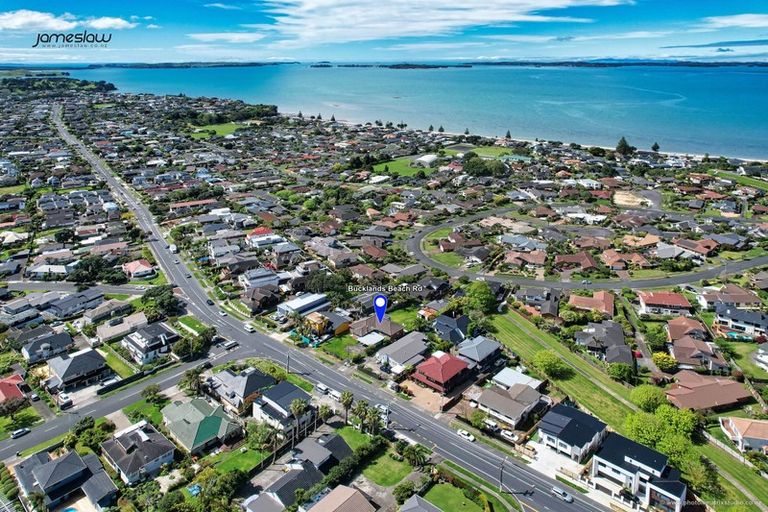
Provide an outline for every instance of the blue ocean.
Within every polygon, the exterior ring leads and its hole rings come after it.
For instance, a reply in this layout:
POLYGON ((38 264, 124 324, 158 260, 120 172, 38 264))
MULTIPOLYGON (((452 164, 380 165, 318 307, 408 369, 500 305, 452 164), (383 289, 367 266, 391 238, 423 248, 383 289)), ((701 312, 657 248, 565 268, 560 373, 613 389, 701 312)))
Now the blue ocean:
POLYGON ((398 69, 371 67, 312 67, 304 63, 258 67, 155 69, 119 68, 84 69, 70 72, 76 78, 112 81, 120 91, 238 98, 249 102, 276 104, 281 112, 301 112, 355 122, 381 121, 404 122, 411 128, 444 127, 446 131, 503 136, 508 129, 514 138, 556 140, 612 147, 622 135, 633 145, 645 150, 657 141, 663 151, 768 159, 768 68, 748 67, 536 67, 474 66, 470 68, 398 69))

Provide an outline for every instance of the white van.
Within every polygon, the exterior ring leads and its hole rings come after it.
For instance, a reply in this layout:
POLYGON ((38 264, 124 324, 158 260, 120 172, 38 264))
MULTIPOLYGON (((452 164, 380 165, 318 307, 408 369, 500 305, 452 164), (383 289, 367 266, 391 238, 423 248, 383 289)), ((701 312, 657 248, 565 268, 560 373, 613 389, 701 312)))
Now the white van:
POLYGON ((319 393, 324 395, 328 393, 329 392, 329 388, 325 385, 321 383, 318 383, 315 387, 315 388, 319 393))
POLYGON ((238 342, 233 340, 229 340, 231 341, 228 341, 222 345, 225 350, 228 350, 234 348, 238 346, 238 342))
POLYGON ((328 394, 335 400, 339 402, 341 401, 341 393, 338 391, 331 389, 329 389, 328 394))
POLYGON ((500 429, 499 425, 494 421, 490 419, 487 418, 483 420, 484 428, 491 432, 498 432, 500 429))
POLYGON ((251 324, 249 323, 245 323, 244 326, 244 328, 247 332, 252 333, 256 332, 256 331, 255 327, 251 324))

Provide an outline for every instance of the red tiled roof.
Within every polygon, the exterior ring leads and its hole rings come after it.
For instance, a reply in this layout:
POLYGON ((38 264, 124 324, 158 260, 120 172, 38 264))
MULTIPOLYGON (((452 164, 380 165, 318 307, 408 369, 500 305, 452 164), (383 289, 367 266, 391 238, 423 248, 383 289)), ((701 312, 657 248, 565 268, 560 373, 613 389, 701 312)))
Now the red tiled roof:
POLYGON ((467 363, 457 357, 447 353, 445 353, 438 357, 433 356, 428 359, 417 366, 417 372, 435 382, 444 384, 460 373, 468 368, 467 363))
POLYGON ((683 308, 690 308, 691 305, 685 296, 679 293, 662 291, 660 292, 638 292, 639 296, 644 303, 648 305, 652 305, 667 306, 683 308))
POLYGON ((23 378, 17 374, 1 379, 0 380, 0 403, 12 398, 23 398, 24 394, 20 390, 18 386, 19 384, 23 383, 23 378))

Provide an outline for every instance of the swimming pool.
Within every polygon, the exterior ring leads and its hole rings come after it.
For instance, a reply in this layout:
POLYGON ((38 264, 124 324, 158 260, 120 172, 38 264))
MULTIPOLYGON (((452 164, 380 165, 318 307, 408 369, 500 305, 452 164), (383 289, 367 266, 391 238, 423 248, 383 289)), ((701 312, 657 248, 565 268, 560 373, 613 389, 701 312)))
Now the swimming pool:
POLYGON ((61 512, 80 512, 75 508, 69 507, 65 509, 61 512))

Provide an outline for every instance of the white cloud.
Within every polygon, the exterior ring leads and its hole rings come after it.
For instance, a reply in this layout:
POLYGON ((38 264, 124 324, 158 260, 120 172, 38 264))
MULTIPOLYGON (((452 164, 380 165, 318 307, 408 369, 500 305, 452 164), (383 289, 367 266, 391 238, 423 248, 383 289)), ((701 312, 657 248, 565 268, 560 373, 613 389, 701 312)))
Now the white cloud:
POLYGON ((250 32, 220 32, 218 33, 193 33, 187 34, 188 37, 195 40, 205 42, 216 42, 239 43, 251 43, 262 39, 266 36, 260 33, 250 32))
POLYGON ((133 23, 117 17, 100 17, 87 20, 83 22, 83 25, 98 30, 118 30, 134 28, 139 24, 133 23))
POLYGON ((745 14, 707 17, 703 19, 704 24, 704 28, 768 28, 768 14, 745 14))
POLYGON ((497 35, 483 36, 487 38, 500 41, 518 43, 543 43, 557 40, 557 36, 535 35, 509 34, 501 34, 497 35))
POLYGON ((212 8, 216 8, 224 10, 239 10, 243 9, 239 6, 231 4, 220 3, 216 2, 218 3, 212 3, 204 4, 205 7, 212 8))
POLYGON ((484 36, 485 38, 490 39, 507 42, 532 43, 562 42, 568 43, 577 42, 608 40, 620 40, 647 39, 664 37, 670 34, 670 32, 664 31, 630 31, 632 32, 593 35, 589 36, 556 36, 507 34, 484 36))
POLYGON ((327 43, 343 43, 405 37, 419 37, 455 34, 469 28, 487 26, 501 26, 513 23, 588 23, 590 19, 540 14, 544 12, 576 6, 612 6, 631 2, 631 0, 455 0, 448 2, 437 2, 432 0, 337 0, 271 0, 265 11, 275 20, 272 26, 281 40, 274 46, 281 47, 304 47, 327 43))
POLYGON ((23 10, 0 12, 0 30, 27 30, 31 31, 38 30, 69 30, 74 29, 77 25, 72 16, 68 14, 57 16, 51 13, 21 9, 23 10))
POLYGON ((158 29, 162 28, 162 26, 157 24, 149 24, 145 27, 148 29, 158 29))
POLYGON ((393 45, 382 49, 390 51, 419 51, 442 50, 459 49, 473 47, 482 47, 487 46, 487 43, 477 42, 422 42, 420 43, 409 43, 393 45))

